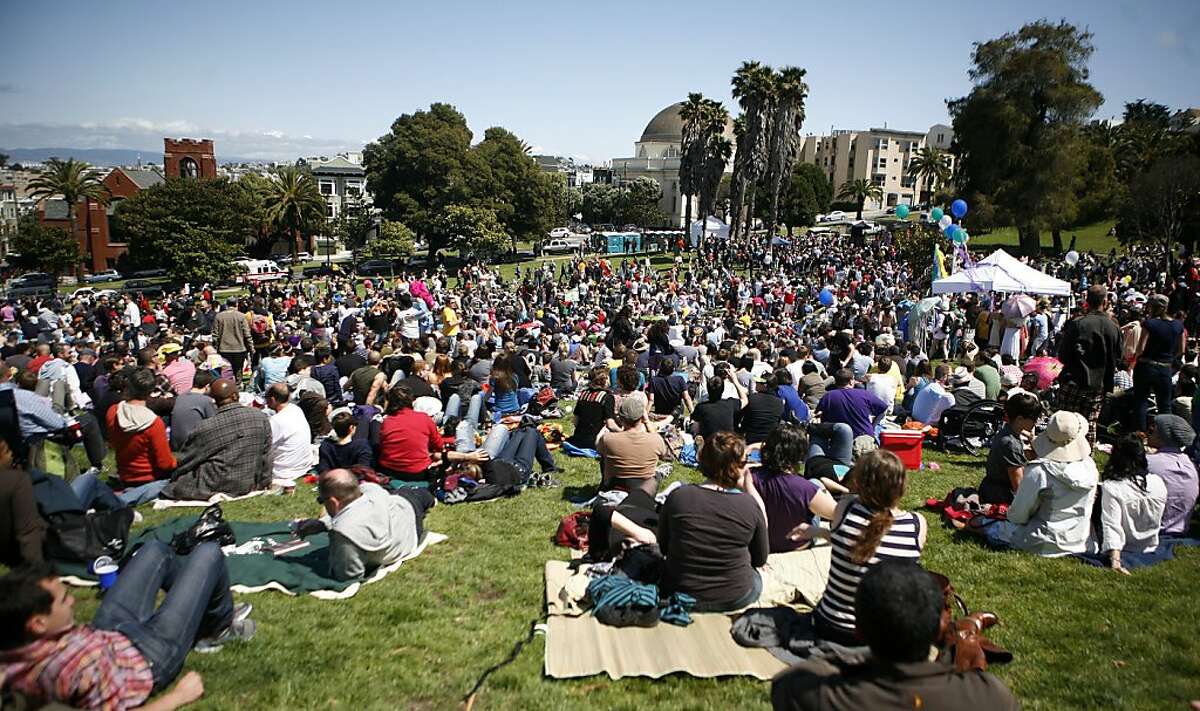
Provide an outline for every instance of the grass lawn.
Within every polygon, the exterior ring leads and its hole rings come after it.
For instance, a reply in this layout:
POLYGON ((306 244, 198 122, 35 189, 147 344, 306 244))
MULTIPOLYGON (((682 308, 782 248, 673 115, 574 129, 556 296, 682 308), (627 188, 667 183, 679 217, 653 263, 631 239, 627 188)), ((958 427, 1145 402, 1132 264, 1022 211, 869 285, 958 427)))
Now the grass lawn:
MULTIPOLYGON (((1076 250, 1082 252, 1093 251, 1099 254, 1106 254, 1113 248, 1120 250, 1121 246, 1115 237, 1109 235, 1110 230, 1116 222, 1109 220, 1082 226, 1077 229, 1065 229, 1061 232, 1064 250, 1069 248, 1072 236, 1076 236, 1076 250)), ((1020 241, 1015 227, 996 228, 990 232, 972 236, 971 245, 972 249, 993 246, 1016 246, 1020 241)), ((1053 247, 1052 233, 1048 230, 1041 233, 1041 245, 1045 251, 1053 247)))
MULTIPOLYGON (((549 541, 559 518, 574 509, 566 499, 591 490, 599 480, 595 462, 556 456, 567 471, 561 488, 528 491, 512 499, 474 505, 438 506, 427 517, 427 527, 450 538, 348 601, 328 602, 273 593, 238 596, 254 603, 259 635, 249 644, 228 646, 217 655, 190 655, 185 668, 202 672, 207 692, 197 709, 331 708, 354 709, 448 709, 457 707, 483 671, 504 660, 543 612, 543 563, 569 556, 549 541)), ((987 551, 971 540, 960 540, 928 514, 932 526, 924 561, 928 568, 948 574, 972 608, 996 610, 1002 620, 991 636, 1017 656, 1011 665, 994 669, 1028 709, 1179 709, 1200 696, 1200 645, 1194 621, 1196 592, 1200 587, 1200 551, 1185 550, 1178 560, 1125 577, 1069 561, 987 551)), ((536 638, 522 650, 516 661, 493 674, 477 697, 476 709, 525 709, 768 708, 768 684, 745 678, 704 680, 675 675, 660 680, 591 678, 561 682, 542 677, 543 638, 536 638)), ((926 460, 942 462, 941 470, 914 472, 904 504, 909 509, 958 485, 976 485, 982 477, 982 460, 927 452, 926 460)), ((316 514, 314 489, 301 485, 294 495, 265 497, 225 505, 228 517, 238 520, 273 521, 316 514)), ((78 591, 80 619, 89 619, 96 605, 95 592, 78 591)), ((147 526, 179 514, 146 511, 147 526)), ((696 482, 696 472, 677 466, 674 477, 696 482)))

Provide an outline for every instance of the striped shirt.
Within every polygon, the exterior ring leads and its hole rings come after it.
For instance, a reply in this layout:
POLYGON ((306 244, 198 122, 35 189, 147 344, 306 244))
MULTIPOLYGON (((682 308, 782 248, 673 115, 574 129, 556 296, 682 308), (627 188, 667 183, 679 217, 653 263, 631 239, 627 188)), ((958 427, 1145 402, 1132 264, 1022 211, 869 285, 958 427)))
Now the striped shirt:
POLYGON ((856 500, 847 509, 841 522, 831 534, 832 558, 827 588, 816 610, 830 625, 853 633, 856 625, 855 598, 859 583, 869 567, 885 560, 904 560, 919 561, 921 553, 919 540, 920 524, 917 513, 906 512, 894 518, 891 527, 885 534, 876 550, 866 565, 858 565, 852 561, 852 551, 871 521, 872 511, 856 500))
POLYGON ((25 646, 0 652, 0 686, 12 688, 34 697, 61 702, 78 708, 120 711, 141 706, 150 695, 153 687, 152 669, 141 653, 125 635, 112 631, 98 630, 86 625, 77 625, 56 636, 39 639, 25 646))

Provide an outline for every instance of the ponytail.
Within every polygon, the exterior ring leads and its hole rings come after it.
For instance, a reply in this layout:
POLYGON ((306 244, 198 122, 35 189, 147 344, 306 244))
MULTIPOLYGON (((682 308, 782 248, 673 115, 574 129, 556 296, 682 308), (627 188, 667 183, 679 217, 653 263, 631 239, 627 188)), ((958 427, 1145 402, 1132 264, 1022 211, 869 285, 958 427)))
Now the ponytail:
POLYGON ((894 518, 890 507, 873 513, 868 525, 855 545, 851 553, 851 559, 855 564, 865 566, 870 561, 883 538, 892 525, 894 518))
POLYGON ((882 540, 893 524, 894 519, 891 509, 898 503, 904 492, 905 478, 905 467, 895 454, 887 450, 878 449, 860 457, 850 474, 853 489, 857 494, 861 503, 873 512, 867 526, 852 549, 851 560, 858 565, 865 565, 870 561, 882 540))

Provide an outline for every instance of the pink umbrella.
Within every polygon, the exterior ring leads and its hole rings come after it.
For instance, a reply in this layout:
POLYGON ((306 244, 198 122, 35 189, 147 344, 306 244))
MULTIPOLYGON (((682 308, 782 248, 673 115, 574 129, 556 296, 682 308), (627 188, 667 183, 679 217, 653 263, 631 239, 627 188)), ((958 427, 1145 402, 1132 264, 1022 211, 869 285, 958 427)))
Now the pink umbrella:
POLYGON ((1033 312, 1036 308, 1036 304, 1032 297, 1024 294, 1018 294, 1008 298, 1003 304, 1001 310, 1004 316, 1009 319, 1023 319, 1033 312))
POLYGON ((1048 388, 1057 378, 1062 371, 1063 365, 1058 359, 1048 356, 1040 356, 1032 359, 1027 362, 1024 367, 1024 372, 1029 373, 1036 373, 1038 377, 1038 388, 1043 390, 1048 388))

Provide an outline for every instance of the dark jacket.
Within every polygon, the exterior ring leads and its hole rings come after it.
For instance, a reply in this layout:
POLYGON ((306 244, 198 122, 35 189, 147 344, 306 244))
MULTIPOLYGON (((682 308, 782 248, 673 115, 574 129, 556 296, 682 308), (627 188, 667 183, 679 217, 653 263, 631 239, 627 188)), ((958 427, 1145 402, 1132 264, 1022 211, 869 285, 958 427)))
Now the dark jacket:
POLYGON ((31 480, 27 473, 17 470, 2 470, 0 474, 0 564, 13 567, 25 562, 41 562, 43 558, 42 548, 45 535, 46 525, 38 510, 31 480))
POLYGON ((1019 708, 1018 703, 1004 684, 987 672, 977 671, 958 673, 951 666, 936 662, 894 663, 870 662, 865 664, 836 666, 824 660, 808 660, 776 678, 772 685, 772 704, 775 711, 820 709, 824 711, 859 709, 910 709, 921 708, 931 711, 947 709, 973 709, 999 711, 1019 708))
POLYGON ((1101 312, 1089 312, 1082 317, 1070 321, 1064 328, 1061 342, 1058 350, 1063 369, 1059 377, 1059 383, 1070 383, 1099 392, 1107 392, 1112 389, 1114 376, 1118 362, 1121 357, 1121 338, 1119 330, 1111 318, 1101 312))

